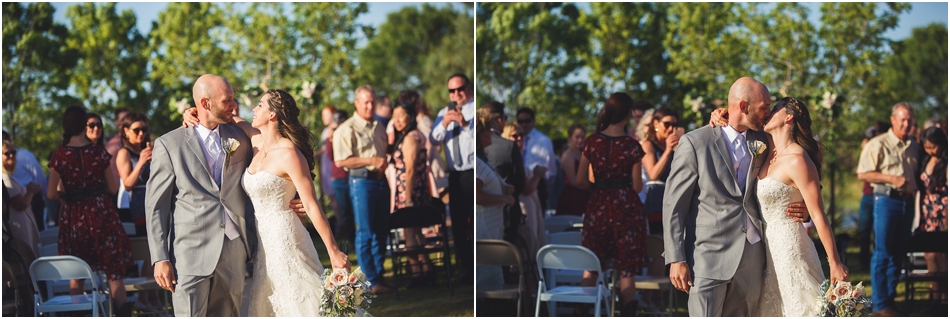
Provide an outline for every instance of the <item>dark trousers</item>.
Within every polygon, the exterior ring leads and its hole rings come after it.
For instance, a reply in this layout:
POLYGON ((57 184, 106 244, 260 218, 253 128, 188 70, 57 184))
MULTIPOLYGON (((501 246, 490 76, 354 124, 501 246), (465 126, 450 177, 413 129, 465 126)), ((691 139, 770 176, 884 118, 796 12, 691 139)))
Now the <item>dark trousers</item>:
POLYGON ((456 264, 461 275, 468 278, 473 278, 474 248, 474 229, 473 225, 474 209, 474 170, 469 170, 463 171, 453 171, 449 173, 450 214, 452 222, 452 229, 454 240, 454 244, 456 251, 456 264))
POLYGON ((859 207, 859 237, 860 249, 859 258, 862 266, 869 267, 871 258, 871 237, 873 229, 874 195, 863 195, 859 207))

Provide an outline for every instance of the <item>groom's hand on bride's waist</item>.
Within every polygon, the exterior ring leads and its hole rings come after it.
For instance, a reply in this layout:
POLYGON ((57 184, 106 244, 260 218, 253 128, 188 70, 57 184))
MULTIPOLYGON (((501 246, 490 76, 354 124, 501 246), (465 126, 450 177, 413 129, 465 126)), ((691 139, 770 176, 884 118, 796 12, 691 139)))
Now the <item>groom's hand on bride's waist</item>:
POLYGON ((175 292, 175 285, 177 285, 177 281, 174 276, 174 271, 172 266, 169 261, 159 261, 154 264, 154 277, 157 283, 161 288, 169 291, 173 293, 175 292))
POLYGON ((686 262, 674 262, 670 264, 670 278, 673 285, 675 287, 679 290, 684 292, 689 293, 689 289, 693 284, 691 276, 690 270, 686 262))
POLYGON ((298 217, 302 218, 306 216, 306 212, 303 206, 302 202, 299 198, 295 198, 291 200, 289 204, 289 208, 295 213, 296 213, 298 217))
POLYGON ((787 207, 786 212, 787 216, 798 222, 804 223, 810 221, 810 216, 806 206, 803 201, 801 202, 792 203, 787 207))

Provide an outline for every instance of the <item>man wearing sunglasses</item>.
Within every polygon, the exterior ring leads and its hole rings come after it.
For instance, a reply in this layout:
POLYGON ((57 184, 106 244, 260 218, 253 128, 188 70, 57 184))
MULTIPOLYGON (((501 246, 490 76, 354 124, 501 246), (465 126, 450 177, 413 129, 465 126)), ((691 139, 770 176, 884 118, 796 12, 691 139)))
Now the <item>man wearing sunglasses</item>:
POLYGON ((447 82, 449 97, 452 102, 438 113, 435 123, 430 134, 430 140, 433 145, 445 145, 444 149, 449 175, 450 211, 456 250, 456 262, 459 268, 460 283, 473 284, 473 242, 474 231, 473 227, 474 187, 474 165, 475 161, 474 142, 474 124, 475 110, 472 84, 467 76, 457 73, 449 77, 447 82))

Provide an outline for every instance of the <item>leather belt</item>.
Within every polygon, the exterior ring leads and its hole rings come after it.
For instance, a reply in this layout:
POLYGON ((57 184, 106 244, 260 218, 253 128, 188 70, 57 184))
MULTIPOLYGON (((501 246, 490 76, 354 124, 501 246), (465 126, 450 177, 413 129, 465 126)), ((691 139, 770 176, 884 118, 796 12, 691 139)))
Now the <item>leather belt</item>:
POLYGON ((594 189, 618 189, 627 188, 632 186, 632 177, 619 177, 617 178, 596 178, 595 181, 596 181, 591 187, 594 189))

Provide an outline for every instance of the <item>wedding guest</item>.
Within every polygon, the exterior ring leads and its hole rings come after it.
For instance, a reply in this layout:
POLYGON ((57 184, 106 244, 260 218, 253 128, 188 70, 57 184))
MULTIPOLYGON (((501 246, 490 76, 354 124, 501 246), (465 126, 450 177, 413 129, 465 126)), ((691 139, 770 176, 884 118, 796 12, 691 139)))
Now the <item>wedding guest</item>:
MULTIPOLYGON (((429 136, 431 132, 433 122, 429 108, 418 92, 411 90, 407 90, 400 92, 396 103, 412 107, 416 115, 415 120, 417 126, 417 130, 425 136, 429 136)), ((430 179, 429 183, 434 189, 439 190, 437 179, 445 179, 444 164, 441 157, 439 155, 440 147, 432 144, 430 140, 426 137, 425 146, 428 154, 427 163, 429 170, 430 179)), ((395 143, 395 130, 391 121, 387 126, 387 134, 391 144, 395 143)), ((435 195, 437 198, 438 192, 435 195)))
MULTIPOLYGON (((921 163, 920 178, 922 182, 921 196, 922 202, 920 208, 921 213, 918 231, 929 232, 947 232, 948 218, 947 149, 947 136, 939 127, 933 126, 924 130, 921 134, 924 149, 927 155, 921 163)), ((928 272, 933 273, 941 272, 946 273, 947 269, 947 253, 926 252, 925 256, 928 272)), ((939 282, 932 282, 930 288, 933 293, 938 293, 942 290, 939 282)))
POLYGON ((468 77, 462 74, 452 74, 447 81, 449 97, 454 104, 442 109, 437 115, 434 126, 430 134, 430 140, 433 145, 444 145, 445 156, 449 173, 449 182, 450 212, 456 255, 456 264, 459 268, 459 282, 465 284, 473 284, 473 236, 474 232, 471 208, 474 204, 473 190, 475 175, 474 128, 475 112, 473 86, 468 77))
MULTIPOLYGON (((647 264, 645 247, 646 223, 642 205, 637 194, 641 185, 641 160, 644 153, 638 142, 626 134, 624 127, 632 115, 634 101, 626 93, 613 93, 599 114, 596 127, 598 132, 588 137, 584 143, 580 163, 575 178, 581 188, 592 188, 584 220, 582 244, 597 255, 605 269, 614 268, 620 271, 620 282, 621 316, 635 316, 638 308, 636 297, 634 274, 647 264), (595 182, 591 184, 588 169, 592 169, 595 182)), ((582 282, 583 286, 594 286, 597 272, 585 272, 582 282)), ((580 315, 586 315, 586 311, 582 311, 580 315)))
POLYGON ((886 133, 871 139, 862 151, 857 168, 858 178, 871 183, 875 197, 873 217, 874 241, 871 263, 871 283, 874 291, 871 297, 875 314, 888 317, 901 315, 895 308, 896 287, 899 281, 901 264, 904 258, 900 254, 904 243, 909 236, 914 213, 913 194, 919 189, 917 177, 918 167, 918 157, 921 152, 920 146, 909 135, 913 121, 913 111, 909 103, 901 102, 892 107, 891 119, 891 129, 886 133))
POLYGON ((644 208, 648 222, 649 235, 662 233, 662 217, 663 195, 665 188, 665 182, 669 175, 674 152, 682 132, 677 132, 679 115, 671 109, 664 107, 656 110, 650 118, 641 125, 641 129, 645 138, 641 140, 641 146, 644 152, 642 163, 645 172, 648 179, 646 183, 646 197, 644 208))
MULTIPOLYGON (((16 152, 16 165, 11 177, 23 186, 32 183, 40 184, 41 190, 47 185, 47 179, 43 171, 34 154, 28 150, 21 148, 14 148, 16 152)), ((37 194, 30 198, 30 206, 37 229, 42 232, 46 227, 46 220, 44 217, 44 212, 46 205, 41 194, 37 194)), ((13 142, 10 137, 4 129, 1 139, 13 142)))
POLYGON ((24 257, 28 259, 34 259, 40 255, 37 246, 40 242, 38 230, 34 215, 31 208, 31 204, 33 196, 41 191, 40 184, 32 182, 30 182, 25 186, 19 183, 12 175, 15 171, 17 164, 17 150, 9 140, 2 140, 2 176, 3 186, 8 190, 10 198, 9 207, 9 221, 5 224, 10 227, 11 236, 17 238, 26 244, 30 251, 20 252, 31 254, 24 257))
MULTIPOLYGON (((118 150, 122 148, 121 131, 117 130, 116 134, 109 135, 105 137, 106 143, 104 146, 107 152, 114 157, 117 154, 118 150)), ((115 109, 113 113, 113 123, 114 127, 119 128, 119 123, 124 116, 129 113, 129 109, 126 107, 120 107, 115 109)))
POLYGON ((97 145, 104 145, 104 141, 103 126, 102 118, 98 114, 89 112, 91 113, 87 113, 87 126, 85 131, 88 139, 93 143, 97 145))
MULTIPOLYGON (((398 103, 392 111, 391 122, 394 126, 396 137, 392 163, 395 169, 395 209, 417 206, 429 206, 432 198, 428 178, 426 138, 417 128, 415 106, 398 103)), ((434 267, 426 254, 408 257, 412 274, 412 280, 406 288, 423 288, 435 282, 434 267)), ((404 233, 407 247, 418 247, 427 244, 420 227, 406 227, 404 233)))
MULTIPOLYGON (((491 132, 478 120, 476 125, 476 164, 475 211, 475 239, 502 239, 504 227, 503 213, 505 205, 515 205, 515 197, 511 195, 514 190, 514 186, 507 184, 503 180, 488 162, 485 153, 485 147, 492 145, 491 132)), ((476 266, 476 288, 489 290, 501 287, 504 282, 501 266, 476 266)))
MULTIPOLYGON (((150 175, 150 165, 152 153, 152 145, 147 124, 147 116, 142 113, 128 113, 120 120, 118 130, 124 147, 117 152, 116 166, 119 172, 120 182, 130 194, 128 212, 135 226, 135 237, 146 237, 145 212, 146 185, 150 175)), ((144 290, 139 293, 138 301, 144 308, 150 308, 160 305, 157 292, 153 290, 144 290)), ((141 268, 141 276, 148 278, 153 277, 153 266, 145 263, 141 268)))
MULTIPOLYGON (((541 183, 545 175, 547 167, 536 165, 532 171, 525 170, 525 186, 522 192, 518 195, 517 201, 524 216, 524 221, 518 228, 518 232, 524 241, 527 255, 534 256, 540 248, 547 244, 547 236, 545 232, 544 219, 541 202, 538 196, 538 189, 543 186, 541 183)), ((520 147, 524 147, 524 134, 520 125, 506 126, 502 136, 514 142, 520 147)))
POLYGON ((630 122, 632 124, 632 128, 627 131, 627 135, 633 138, 638 141, 642 141, 642 137, 638 128, 642 126, 641 120, 644 118, 650 118, 648 112, 654 110, 654 106, 647 101, 643 100, 637 100, 634 104, 630 122))
POLYGON ((556 173, 554 177, 548 181, 548 197, 545 205, 546 209, 544 213, 545 217, 556 212, 557 205, 566 184, 565 179, 566 179, 562 167, 561 157, 565 150, 567 145, 567 139, 563 138, 557 138, 551 141, 554 150, 555 168, 556 173))
POLYGON ((337 201, 332 183, 331 170, 332 160, 328 155, 328 144, 330 137, 329 132, 334 129, 339 123, 333 121, 333 116, 336 111, 335 106, 327 105, 321 111, 321 120, 324 126, 320 139, 319 148, 314 151, 314 158, 320 158, 320 166, 319 170, 320 182, 320 191, 330 199, 332 208, 335 213, 339 211, 339 205, 337 201))
MULTIPOLYGON (((866 269, 870 267, 871 253, 870 247, 873 221, 874 197, 873 191, 870 182, 863 181, 862 197, 859 207, 859 217, 858 230, 860 251, 859 252, 859 260, 862 266, 866 269)), ((870 139, 886 132, 891 126, 883 121, 877 121, 874 125, 868 128, 865 132, 866 137, 862 141, 861 145, 862 151, 870 139)))
MULTIPOLYGON (((508 184, 513 185, 514 189, 513 194, 520 194, 525 188, 525 177, 524 164, 520 146, 514 142, 502 136, 505 127, 506 117, 504 104, 496 101, 490 101, 478 110, 479 119, 491 133, 491 143, 485 147, 485 156, 496 173, 508 184)), ((513 242, 524 218, 519 204, 508 205, 508 209, 504 211, 504 233, 506 238, 513 242)), ((517 125, 511 124, 512 129, 517 125)))
POLYGON ((527 108, 520 108, 517 112, 517 122, 522 128, 524 140, 522 150, 524 157, 526 171, 532 171, 539 166, 544 168, 545 172, 541 178, 539 186, 537 188, 539 201, 544 205, 540 208, 542 212, 546 207, 546 201, 549 196, 548 191, 548 180, 555 178, 557 166, 555 159, 555 153, 553 149, 553 144, 548 136, 535 129, 535 114, 534 110, 527 108))
POLYGON ((333 136, 338 124, 332 123, 341 123, 347 120, 349 116, 347 112, 343 110, 336 110, 332 116, 331 128, 327 132, 328 136, 325 146, 326 151, 325 155, 331 160, 328 164, 331 170, 330 177, 334 196, 331 196, 336 204, 334 208, 334 213, 336 225, 336 230, 335 237, 339 243, 350 246, 354 239, 355 228, 352 204, 350 199, 349 174, 344 168, 339 166, 335 163, 333 151, 333 136))
POLYGON ((392 106, 391 101, 387 95, 378 95, 374 97, 374 102, 375 108, 373 118, 381 123, 384 127, 387 126, 392 116, 392 106))
POLYGON ((589 192, 581 188, 575 177, 580 163, 582 146, 587 136, 584 126, 577 124, 573 124, 568 129, 568 146, 561 156, 561 166, 567 183, 561 196, 557 204, 557 215, 574 215, 578 216, 583 215, 587 205, 589 197, 589 192))
POLYGON ((389 293, 391 289, 383 278, 386 239, 388 235, 389 199, 390 190, 385 179, 384 171, 388 165, 386 161, 386 137, 384 125, 373 118, 375 92, 370 85, 362 85, 354 91, 356 115, 340 124, 333 134, 333 150, 334 160, 337 165, 345 168, 349 173, 350 197, 353 208, 356 230, 356 239, 355 244, 359 264, 373 286, 370 290, 376 294, 389 293))
MULTIPOLYGON (((126 293, 123 279, 126 269, 133 265, 131 255, 129 240, 119 219, 110 194, 114 194, 118 191, 117 179, 109 168, 110 156, 102 146, 93 144, 85 135, 86 113, 82 107, 71 106, 65 110, 62 120, 63 131, 63 146, 54 152, 49 164, 50 170, 50 180, 46 195, 51 199, 63 199, 65 208, 60 214, 59 254, 78 256, 95 269, 103 271, 107 275, 117 316, 131 316, 132 303, 126 303, 126 293), (63 191, 59 191, 56 186, 62 182, 63 191)), ((83 280, 70 280, 70 294, 74 295, 83 294, 83 280)))

